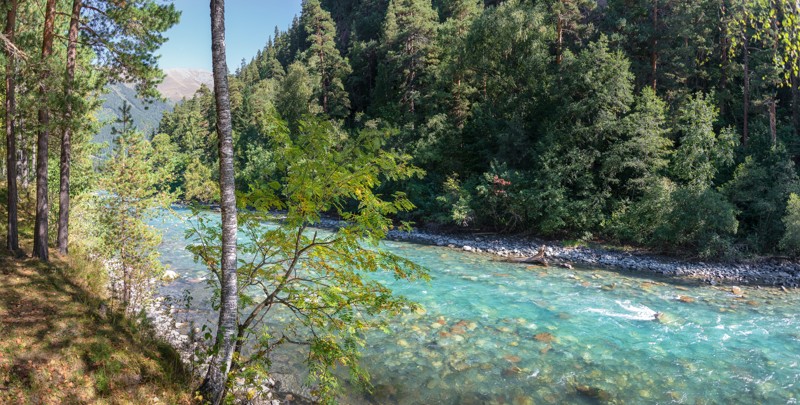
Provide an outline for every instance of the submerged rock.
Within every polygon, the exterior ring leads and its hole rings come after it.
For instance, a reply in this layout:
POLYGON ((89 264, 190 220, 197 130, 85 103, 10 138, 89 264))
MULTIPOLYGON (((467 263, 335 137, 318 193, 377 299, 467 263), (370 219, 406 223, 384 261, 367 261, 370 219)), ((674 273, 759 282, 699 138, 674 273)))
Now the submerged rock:
POLYGON ((694 298, 687 296, 682 295, 678 297, 678 300, 684 303, 692 303, 696 300, 694 298))
POLYGON ((537 341, 545 343, 549 343, 554 342, 555 338, 552 334, 547 332, 543 332, 535 335, 534 338, 537 341))
POLYGON ((519 376, 519 375, 522 371, 521 367, 513 366, 508 368, 507 368, 502 371, 502 376, 507 378, 510 377, 514 377, 519 376))
POLYGON ((576 385, 575 388, 578 393, 586 397, 596 399, 602 401, 610 401, 611 397, 610 393, 602 389, 597 387, 593 387, 585 385, 576 385))

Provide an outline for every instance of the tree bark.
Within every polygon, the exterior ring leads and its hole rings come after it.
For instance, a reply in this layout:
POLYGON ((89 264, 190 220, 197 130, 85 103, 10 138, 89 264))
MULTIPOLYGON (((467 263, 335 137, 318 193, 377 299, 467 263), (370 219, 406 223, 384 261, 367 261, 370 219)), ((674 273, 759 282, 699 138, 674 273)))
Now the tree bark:
POLYGON ((743 78, 744 82, 743 93, 743 126, 742 143, 744 147, 747 147, 749 139, 749 119, 750 97, 750 83, 749 60, 749 39, 745 32, 743 35, 743 78))
POLYGON ((556 64, 559 65, 563 62, 563 25, 564 21, 560 13, 557 17, 557 25, 556 30, 557 28, 556 43, 556 64))
POLYGON ((223 400, 228 374, 233 358, 238 327, 238 292, 236 266, 237 256, 236 248, 237 222, 233 160, 232 126, 228 85, 228 74, 225 45, 224 0, 210 0, 211 16, 212 46, 213 71, 220 159, 220 178, 222 229, 222 252, 220 274, 220 313, 215 345, 215 353, 210 362, 207 374, 199 390, 205 401, 218 405, 223 400))
POLYGON ((775 146, 777 142, 777 116, 776 107, 777 101, 774 97, 768 101, 769 125, 770 129, 771 141, 771 145, 775 146))
POLYGON ((73 97, 74 81, 77 53, 77 43, 79 31, 80 14, 82 7, 82 0, 73 0, 72 12, 70 21, 68 39, 65 86, 65 108, 64 113, 65 123, 61 141, 60 173, 59 210, 57 246, 61 255, 68 255, 68 250, 70 198, 70 179, 71 145, 73 110, 73 97))
POLYGON ((651 87, 655 92, 657 88, 657 79, 658 57, 658 29, 659 7, 658 0, 653 0, 652 21, 652 28, 653 30, 651 42, 651 55, 650 59, 651 69, 651 87))
MULTIPOLYGON (((15 92, 16 88, 15 75, 15 56, 11 50, 6 47, 6 86, 5 109, 5 127, 7 146, 7 204, 8 210, 7 248, 13 252, 19 252, 18 221, 17 161, 15 117, 16 111, 16 101, 15 92)), ((6 0, 7 13, 6 26, 4 32, 9 41, 14 42, 16 29, 17 0, 6 0)))
POLYGON ((48 153, 50 129, 50 116, 46 82, 49 77, 48 59, 52 53, 54 34, 55 6, 55 0, 47 0, 45 14, 42 49, 42 69, 39 86, 39 104, 38 117, 39 125, 37 137, 37 147, 36 184, 37 192, 36 215, 34 234, 34 256, 45 262, 49 261, 48 240, 48 215, 49 211, 48 194, 48 153))
POLYGON ((800 80, 798 77, 797 73, 793 73, 791 77, 791 88, 792 110, 792 120, 794 131, 795 136, 800 136, 800 105, 797 103, 800 103, 800 80))

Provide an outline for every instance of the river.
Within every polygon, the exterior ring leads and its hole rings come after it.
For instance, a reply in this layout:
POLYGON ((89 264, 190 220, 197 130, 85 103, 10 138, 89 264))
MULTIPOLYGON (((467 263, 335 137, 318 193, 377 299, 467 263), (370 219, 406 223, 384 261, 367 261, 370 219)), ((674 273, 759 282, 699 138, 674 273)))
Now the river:
MULTIPOLYGON (((445 248, 386 241, 385 248, 425 266, 430 271, 431 282, 398 282, 390 276, 374 276, 401 294, 424 305, 424 313, 409 313, 391 321, 391 333, 372 332, 363 357, 376 388, 372 395, 350 392, 345 402, 392 404, 473 404, 594 403, 607 400, 618 403, 796 403, 800 390, 800 294, 768 288, 719 287, 602 269, 582 268, 544 268, 497 261, 492 257, 445 248), (662 314, 661 321, 655 320, 655 312, 662 314)), ((185 223, 171 216, 155 225, 164 232, 161 260, 181 277, 159 291, 179 301, 186 290, 192 294, 191 311, 182 314, 199 322, 217 317, 210 310, 208 286, 202 281, 208 271, 193 261, 184 238, 185 223)), ((301 372, 293 362, 300 352, 279 353, 275 364, 286 372, 301 372)))

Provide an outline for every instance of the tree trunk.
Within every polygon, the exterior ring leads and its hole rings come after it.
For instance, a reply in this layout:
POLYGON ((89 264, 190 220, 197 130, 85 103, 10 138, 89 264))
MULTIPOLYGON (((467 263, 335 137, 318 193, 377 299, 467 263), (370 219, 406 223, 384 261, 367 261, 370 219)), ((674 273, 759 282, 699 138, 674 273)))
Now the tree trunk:
POLYGON ((771 137, 771 145, 775 146, 777 142, 777 122, 776 124, 777 118, 776 108, 777 100, 773 98, 768 101, 769 124, 771 137))
MULTIPOLYGON (((15 95, 16 86, 15 77, 15 56, 11 50, 6 47, 6 87, 5 110, 5 129, 7 141, 7 203, 8 211, 7 248, 13 252, 19 251, 18 223, 18 213, 17 166, 16 135, 15 126, 16 100, 15 95)), ((16 29, 17 0, 6 0, 7 14, 6 26, 4 32, 8 41, 14 42, 16 29)))
POLYGON ((557 20, 556 51, 556 64, 559 65, 562 63, 563 59, 563 20, 560 14, 557 16, 557 20))
POLYGON ((60 172, 59 208, 58 231, 58 247, 60 255, 67 255, 68 249, 69 216, 70 206, 70 182, 71 144, 73 109, 73 93, 75 70, 77 54, 77 44, 82 0, 73 0, 73 4, 68 37, 65 88, 65 108, 64 113, 65 123, 61 141, 60 172))
POLYGON ((224 0, 210 0, 211 14, 212 50, 214 87, 217 119, 217 132, 219 140, 222 231, 222 251, 220 275, 220 313, 215 345, 215 353, 210 362, 207 374, 199 390, 203 396, 204 400, 217 405, 222 401, 225 392, 226 382, 232 361, 238 329, 238 299, 236 265, 237 257, 236 247, 237 221, 233 160, 232 126, 228 85, 228 73, 225 52, 224 0))
POLYGON ((743 36, 743 78, 744 82, 743 93, 743 126, 742 143, 744 147, 747 147, 749 138, 749 118, 750 96, 750 83, 749 60, 749 39, 745 33, 743 36))
POLYGON ((800 79, 797 74, 798 73, 793 73, 791 77, 792 120, 794 131, 795 136, 800 136, 800 105, 797 104, 800 103, 800 79))
POLYGON ((46 83, 49 77, 49 69, 47 65, 49 57, 52 53, 54 34, 55 0, 47 0, 45 12, 45 18, 42 49, 42 60, 43 68, 40 76, 39 91, 39 102, 38 119, 39 123, 37 143, 36 185, 37 191, 36 214, 34 233, 34 256, 45 262, 49 261, 48 240, 48 215, 49 211, 48 194, 48 153, 50 129, 50 120, 47 87, 46 83))
MULTIPOLYGON (((729 49, 730 43, 724 23, 726 20, 727 10, 725 1, 723 0, 720 6, 720 21, 722 24, 720 39, 721 59, 719 88, 720 88, 724 95, 727 88, 728 82, 729 56, 729 49)), ((720 112, 720 117, 724 117, 726 114, 727 101, 726 97, 722 97, 719 108, 720 112)))
POLYGON ((651 56, 650 60, 651 66, 651 87, 655 92, 657 88, 657 77, 658 55, 657 46, 658 48, 658 19, 659 9, 658 0, 654 0, 652 13, 653 35, 651 42, 651 56))

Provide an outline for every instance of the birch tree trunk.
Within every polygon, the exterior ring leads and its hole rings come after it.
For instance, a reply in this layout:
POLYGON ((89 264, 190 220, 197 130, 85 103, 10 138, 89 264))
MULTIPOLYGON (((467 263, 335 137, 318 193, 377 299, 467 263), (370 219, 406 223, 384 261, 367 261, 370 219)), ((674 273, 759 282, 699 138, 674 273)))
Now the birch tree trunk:
POLYGON ((217 132, 219 140, 220 166, 220 180, 222 227, 222 252, 220 274, 221 295, 220 310, 215 346, 215 354, 209 364, 209 369, 199 391, 205 400, 213 404, 219 404, 224 397, 226 384, 232 361, 238 329, 238 296, 236 266, 237 254, 236 250, 237 220, 233 160, 232 124, 229 98, 225 43, 224 0, 210 0, 211 16, 212 48, 214 87, 217 119, 217 132))

